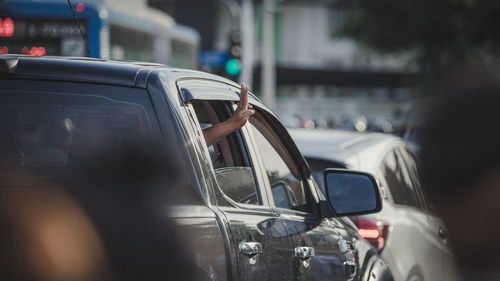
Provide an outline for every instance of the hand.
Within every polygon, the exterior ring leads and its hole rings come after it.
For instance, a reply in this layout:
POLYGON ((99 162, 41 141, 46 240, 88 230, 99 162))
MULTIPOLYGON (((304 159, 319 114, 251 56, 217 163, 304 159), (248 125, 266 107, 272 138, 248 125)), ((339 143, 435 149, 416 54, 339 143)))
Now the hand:
POLYGON ((207 146, 213 145, 223 137, 239 129, 246 124, 250 116, 256 113, 252 106, 248 104, 248 87, 243 83, 241 87, 240 101, 232 116, 227 120, 223 122, 203 130, 204 137, 206 142, 207 146))
POLYGON ((251 115, 255 114, 255 111, 252 106, 248 104, 248 87, 242 82, 241 88, 240 99, 237 107, 230 119, 228 121, 232 126, 234 131, 235 130, 239 129, 245 125, 251 115))

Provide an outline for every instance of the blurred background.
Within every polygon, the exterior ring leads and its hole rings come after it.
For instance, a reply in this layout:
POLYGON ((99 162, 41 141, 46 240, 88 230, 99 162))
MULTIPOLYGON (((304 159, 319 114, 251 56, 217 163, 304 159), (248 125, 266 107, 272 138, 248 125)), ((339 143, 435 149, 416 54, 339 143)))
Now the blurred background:
POLYGON ((337 128, 360 131, 376 131, 395 134, 411 141, 422 118, 421 111, 432 97, 430 85, 446 72, 470 61, 489 63, 496 57, 500 36, 497 19, 500 14, 500 4, 496 1, 466 0, 406 0, 402 1, 336 0, 99 0, 71 1, 73 12, 65 0, 0 0, 0 53, 18 53, 36 56, 48 55, 87 56, 104 59, 135 60, 166 64, 175 67, 197 69, 221 75, 238 82, 244 82, 290 127, 319 128, 337 128), (78 19, 80 27, 75 23, 74 14, 78 19))

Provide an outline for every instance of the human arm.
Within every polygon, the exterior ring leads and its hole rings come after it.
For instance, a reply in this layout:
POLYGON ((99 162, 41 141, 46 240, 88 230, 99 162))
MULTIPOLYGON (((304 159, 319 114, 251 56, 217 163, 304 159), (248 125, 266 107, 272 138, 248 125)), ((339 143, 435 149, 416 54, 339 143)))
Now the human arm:
POLYGON ((248 104, 248 87, 243 83, 241 86, 241 90, 240 99, 238 105, 233 114, 229 119, 225 121, 203 130, 204 137, 206 142, 207 146, 213 145, 223 137, 239 129, 246 124, 250 116, 256 113, 252 106, 248 104))

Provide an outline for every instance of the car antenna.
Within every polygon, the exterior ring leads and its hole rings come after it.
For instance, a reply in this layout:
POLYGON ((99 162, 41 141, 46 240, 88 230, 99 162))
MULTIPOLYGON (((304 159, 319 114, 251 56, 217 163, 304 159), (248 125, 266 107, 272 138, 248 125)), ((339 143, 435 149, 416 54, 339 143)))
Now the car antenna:
POLYGON ((93 57, 93 56, 90 49, 88 41, 84 34, 83 30, 76 14, 72 5, 71 4, 70 0, 67 0, 67 1, 69 5, 75 20, 75 22, 79 29, 81 35, 86 45, 88 53, 91 56, 89 57, 93 57))

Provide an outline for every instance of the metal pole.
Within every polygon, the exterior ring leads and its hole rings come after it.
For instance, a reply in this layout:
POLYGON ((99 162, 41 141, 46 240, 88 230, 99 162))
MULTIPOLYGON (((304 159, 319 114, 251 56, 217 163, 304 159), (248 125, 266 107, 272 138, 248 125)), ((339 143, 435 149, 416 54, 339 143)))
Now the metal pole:
POLYGON ((238 19, 240 16, 240 7, 237 1, 225 0, 221 0, 220 3, 224 5, 228 11, 229 14, 231 18, 231 31, 234 31, 238 24, 238 19))
POLYGON ((254 12, 252 0, 242 0, 241 7, 241 11, 240 28, 242 35, 242 68, 240 78, 240 83, 244 82, 250 87, 252 87, 253 81, 254 55, 254 12))
POLYGON ((262 54, 261 88, 263 101, 269 108, 274 109, 276 96, 276 74, 275 65, 274 42, 274 0, 264 0, 263 5, 263 31, 262 54))

